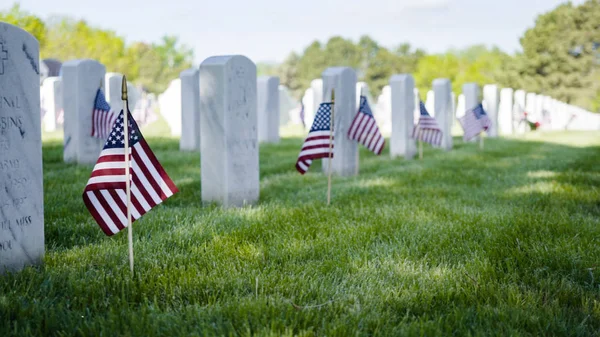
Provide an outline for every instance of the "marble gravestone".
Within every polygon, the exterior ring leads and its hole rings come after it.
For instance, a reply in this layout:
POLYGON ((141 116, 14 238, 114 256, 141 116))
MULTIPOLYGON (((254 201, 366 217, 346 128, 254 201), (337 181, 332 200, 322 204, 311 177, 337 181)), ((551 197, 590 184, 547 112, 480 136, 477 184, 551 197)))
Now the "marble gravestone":
POLYGON ((270 76, 262 76, 257 79, 257 102, 258 124, 258 138, 259 142, 272 143, 278 143, 280 139, 279 135, 280 115, 279 78, 270 76))
POLYGON ((259 155, 257 121, 257 81, 255 64, 245 56, 235 55, 231 56, 217 56, 206 59, 200 66, 200 91, 201 163, 201 193, 203 202, 218 202, 225 207, 240 206, 257 202, 259 197, 259 155))
POLYGON ((513 133, 513 105, 514 107, 513 98, 514 96, 512 88, 503 88, 500 92, 500 101, 498 111, 498 130, 500 135, 508 135, 513 133))
POLYGON ((416 153, 416 145, 415 140, 411 137, 414 124, 414 117, 415 105, 419 103, 415 99, 419 94, 415 95, 414 80, 411 74, 401 74, 399 75, 393 75, 390 80, 391 100, 391 126, 390 149, 390 156, 393 158, 401 156, 407 159, 412 159, 416 153))
MULTIPOLYGON (((465 98, 465 112, 471 110, 481 103, 479 96, 479 86, 475 83, 464 83, 463 86, 463 94, 465 98)), ((478 141, 480 136, 475 136, 477 137, 473 137, 472 141, 478 141)))
POLYGON ((279 118, 280 126, 284 126, 291 122, 291 123, 296 124, 302 124, 299 120, 299 113, 293 114, 293 110, 297 109, 298 102, 293 99, 289 92, 288 88, 283 85, 279 85, 278 89, 279 91, 279 110, 280 116, 279 118))
POLYGON ((536 103, 536 97, 538 96, 534 93, 526 93, 525 110, 526 114, 527 112, 528 118, 533 117, 535 113, 536 103))
POLYGON ((382 88, 382 91, 378 98, 375 111, 374 110, 375 117, 381 132, 383 136, 387 136, 391 135, 392 131, 392 102, 391 89, 390 85, 387 85, 382 88))
POLYGON ((171 81, 167 89, 163 93, 159 95, 158 99, 160 114, 166 121, 171 131, 171 136, 181 136, 182 129, 181 112, 181 82, 180 77, 171 81))
POLYGON ((312 109, 306 111, 305 116, 307 128, 311 128, 315 116, 318 109, 321 103, 324 102, 323 89, 323 80, 319 78, 320 79, 315 79, 311 81, 310 88, 312 89, 312 93, 313 97, 312 102, 313 102, 312 109), (312 114, 307 113, 311 110, 312 114))
POLYGON ((41 100, 42 108, 45 112, 43 119, 45 132, 52 132, 56 130, 58 126, 62 127, 63 122, 61 117, 62 111, 62 85, 60 77, 49 77, 43 80, 41 90, 41 100))
POLYGON ((435 117, 443 133, 440 147, 448 152, 453 148, 452 127, 454 119, 454 113, 452 109, 452 98, 451 93, 452 91, 450 79, 435 79, 432 83, 434 94, 434 105, 435 117))
POLYGON ((64 123, 64 149, 63 156, 65 162, 75 162, 79 164, 95 164, 106 140, 91 136, 92 124, 92 115, 96 93, 105 76, 105 66, 94 60, 84 59, 68 61, 63 64, 62 71, 63 95, 64 123))
POLYGON ((420 89, 416 88, 414 90, 414 117, 413 124, 417 124, 420 118, 420 104, 421 100, 419 90, 420 89))
POLYGON ((524 113, 526 110, 526 97, 527 93, 523 90, 516 90, 514 94, 514 101, 512 113, 513 113, 513 133, 518 134, 516 133, 521 133, 525 132, 525 125, 522 120, 524 113))
POLYGON ((435 94, 433 90, 428 90, 426 97, 425 105, 428 112, 432 117, 435 117, 435 110, 434 106, 435 102, 435 94))
MULTIPOLYGON (((332 172, 341 176, 352 176, 358 174, 358 143, 348 138, 347 134, 351 124, 356 115, 357 110, 355 98, 356 98, 356 73, 352 68, 346 67, 330 67, 325 70, 322 75, 323 79, 323 89, 322 96, 328 102, 331 98, 331 90, 335 89, 334 124, 334 156, 332 159, 332 172)), ((323 160, 322 163, 323 172, 328 173, 328 160, 323 160)))
POLYGON ((498 109, 499 99, 498 86, 492 84, 490 85, 485 85, 483 88, 483 99, 486 104, 486 112, 491 122, 491 124, 487 131, 487 135, 492 138, 498 137, 498 109))
POLYGON ((27 32, 15 26, 0 21, 0 274, 21 269, 26 266, 42 262, 44 254, 44 219, 42 153, 40 103, 39 45, 37 40, 27 32))
MULTIPOLYGON (((119 73, 110 72, 105 75, 105 83, 103 88, 105 97, 111 108, 114 112, 119 113, 123 109, 122 92, 122 81, 123 75, 119 73)), ((129 96, 129 90, 128 92, 128 98, 129 96)))
POLYGON ((194 68, 185 70, 180 73, 181 89, 181 125, 180 150, 185 151, 200 151, 200 107, 199 70, 194 68))
POLYGON ((312 89, 310 87, 306 89, 301 101, 303 105, 304 109, 304 120, 301 120, 301 123, 305 124, 305 129, 310 129, 312 124, 312 120, 314 119, 314 113, 313 109, 314 103, 314 94, 312 89))
POLYGON ((455 112, 455 116, 457 119, 463 116, 464 116, 466 110, 465 109, 465 97, 462 93, 458 95, 456 108, 455 112))

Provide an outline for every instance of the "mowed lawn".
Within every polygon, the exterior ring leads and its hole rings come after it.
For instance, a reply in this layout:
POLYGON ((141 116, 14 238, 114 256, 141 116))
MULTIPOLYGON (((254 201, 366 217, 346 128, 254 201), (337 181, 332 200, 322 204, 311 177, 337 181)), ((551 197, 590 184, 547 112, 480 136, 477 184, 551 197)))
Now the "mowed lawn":
POLYGON ((61 140, 44 143, 45 234, 47 251, 44 265, 0 277, 0 336, 351 336, 509 336, 587 336, 600 335, 600 132, 541 133, 537 131, 524 138, 486 139, 485 151, 479 151, 477 143, 465 143, 455 137, 455 150, 447 153, 426 146, 424 160, 389 159, 389 147, 379 158, 361 148, 359 176, 346 178, 334 177, 331 207, 325 206, 327 181, 317 161, 304 177, 293 169, 302 138, 286 138, 278 145, 260 146, 260 202, 253 207, 226 210, 201 203, 200 163, 199 154, 179 152, 177 140, 147 137, 150 145, 181 191, 134 224, 136 275, 129 273, 126 232, 107 238, 86 210, 80 197, 93 167, 63 164, 61 140))

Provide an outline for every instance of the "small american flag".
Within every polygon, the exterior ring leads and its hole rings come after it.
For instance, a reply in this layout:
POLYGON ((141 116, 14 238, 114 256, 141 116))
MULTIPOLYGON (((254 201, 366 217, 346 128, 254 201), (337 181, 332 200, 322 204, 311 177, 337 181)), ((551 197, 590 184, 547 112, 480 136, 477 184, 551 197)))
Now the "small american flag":
POLYGON ((381 134, 369 105, 366 97, 361 95, 360 98, 360 107, 348 131, 348 137, 353 140, 355 140, 362 144, 377 155, 381 154, 385 144, 385 140, 381 134))
POLYGON ((440 146, 441 144, 443 133, 441 129, 437 123, 436 119, 430 116, 423 102, 421 100, 419 104, 420 114, 419 119, 417 123, 413 129, 412 138, 428 143, 435 146, 440 146))
MULTIPOLYGON (((331 126, 331 110, 333 106, 332 103, 321 103, 318 110, 308 135, 304 142, 303 146, 297 160, 296 169, 302 174, 306 173, 312 162, 312 160, 322 158, 328 158, 330 155, 330 147, 331 147, 331 156, 333 159, 333 144, 330 146, 331 126)), ((333 137, 331 137, 331 142, 333 142, 333 137)))
POLYGON ((97 138, 106 139, 111 131, 114 123, 117 117, 117 113, 112 110, 110 106, 106 100, 103 92, 101 88, 99 88, 96 94, 96 96, 92 116, 92 129, 91 136, 97 138))
MULTIPOLYGON (((125 164, 124 131, 123 111, 118 117, 88 181, 83 194, 83 200, 89 211, 106 235, 110 236, 127 227, 127 210, 125 164)), ((143 137, 130 112, 128 116, 129 130, 131 189, 131 208, 132 222, 139 218, 151 209, 178 191, 176 187, 156 158, 143 137)))
POLYGON ((488 117, 483 108, 481 103, 474 108, 466 112, 464 116, 459 119, 464 131, 464 140, 468 141, 482 132, 487 130, 491 124, 491 121, 488 117))

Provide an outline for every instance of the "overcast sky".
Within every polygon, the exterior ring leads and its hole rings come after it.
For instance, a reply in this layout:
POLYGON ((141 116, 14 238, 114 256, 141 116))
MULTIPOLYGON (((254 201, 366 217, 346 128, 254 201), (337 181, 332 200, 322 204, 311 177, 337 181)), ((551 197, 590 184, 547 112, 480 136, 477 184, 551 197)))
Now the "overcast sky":
MULTIPOLYGON (((181 41, 194 49, 197 64, 210 55, 243 54, 256 61, 282 61, 292 50, 301 51, 315 39, 326 41, 330 36, 339 35, 357 40, 361 35, 367 34, 385 46, 392 47, 406 41, 429 52, 442 52, 451 47, 459 48, 480 43, 498 46, 509 53, 519 49, 519 39, 527 28, 532 27, 537 15, 554 8, 565 0, 371 0, 367 1, 337 0, 153 0, 20 0, 22 8, 44 18, 54 15, 66 15, 87 20, 92 25, 116 31, 128 41, 156 41, 166 34, 179 36, 181 41)), ((0 9, 7 9, 11 0, 0 0, 0 9)), ((574 0, 575 4, 585 0, 574 0)))

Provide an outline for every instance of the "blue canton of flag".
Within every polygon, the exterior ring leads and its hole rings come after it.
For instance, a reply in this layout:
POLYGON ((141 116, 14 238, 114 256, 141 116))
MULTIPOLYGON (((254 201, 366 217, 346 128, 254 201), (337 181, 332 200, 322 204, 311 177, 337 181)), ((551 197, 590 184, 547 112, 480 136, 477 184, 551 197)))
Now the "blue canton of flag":
POLYGON ((296 165, 296 169, 302 174, 306 172, 314 159, 333 157, 333 137, 331 134, 331 115, 332 103, 321 103, 314 120, 311 128, 298 157, 296 165), (332 142, 330 145, 330 137, 332 142))
POLYGON ((420 114, 419 119, 417 123, 413 129, 412 138, 431 144, 431 145, 440 146, 441 144, 443 132, 437 123, 436 119, 430 116, 423 102, 420 100, 419 106, 420 110, 420 114))
POLYGON ((349 139, 355 140, 362 144, 371 151, 378 155, 381 153, 385 144, 385 140, 381 134, 367 100, 366 96, 360 96, 360 107, 348 131, 348 135, 349 139))
POLYGON ((459 119, 464 131, 464 140, 467 141, 473 138, 482 132, 487 131, 491 124, 491 120, 490 120, 485 112, 481 103, 474 108, 466 112, 464 116, 459 119))
POLYGON ((97 91, 95 99, 94 106, 92 113, 92 129, 91 136, 97 138, 106 139, 111 131, 116 118, 118 117, 118 114, 113 111, 108 103, 105 98, 103 91, 99 88, 97 91))

